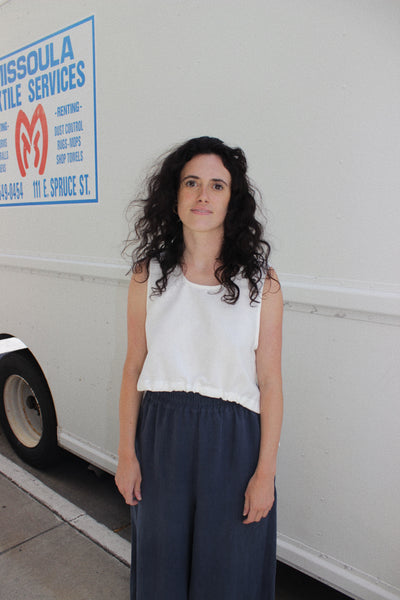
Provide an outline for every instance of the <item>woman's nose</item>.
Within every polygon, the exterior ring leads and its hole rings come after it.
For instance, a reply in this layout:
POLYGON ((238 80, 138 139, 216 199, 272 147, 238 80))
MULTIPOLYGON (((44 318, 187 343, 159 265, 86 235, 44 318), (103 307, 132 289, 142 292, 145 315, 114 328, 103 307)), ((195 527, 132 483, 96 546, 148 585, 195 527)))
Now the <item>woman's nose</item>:
POLYGON ((208 194, 207 187, 203 185, 201 187, 200 185, 199 192, 198 201, 201 202, 208 202, 208 194))

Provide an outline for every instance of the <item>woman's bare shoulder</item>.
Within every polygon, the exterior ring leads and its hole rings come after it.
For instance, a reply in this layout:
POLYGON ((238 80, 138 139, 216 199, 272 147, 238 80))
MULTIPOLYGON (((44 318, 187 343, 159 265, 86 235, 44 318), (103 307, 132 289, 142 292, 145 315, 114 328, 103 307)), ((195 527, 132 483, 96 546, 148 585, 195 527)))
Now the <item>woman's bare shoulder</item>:
POLYGON ((263 289, 263 298, 269 294, 276 294, 281 295, 281 285, 277 274, 274 268, 269 267, 267 273, 264 284, 263 289))
POLYGON ((131 284, 133 280, 133 282, 139 284, 143 284, 148 281, 149 273, 149 268, 147 263, 148 262, 144 260, 137 263, 132 267, 131 272, 132 273, 131 278, 131 284))

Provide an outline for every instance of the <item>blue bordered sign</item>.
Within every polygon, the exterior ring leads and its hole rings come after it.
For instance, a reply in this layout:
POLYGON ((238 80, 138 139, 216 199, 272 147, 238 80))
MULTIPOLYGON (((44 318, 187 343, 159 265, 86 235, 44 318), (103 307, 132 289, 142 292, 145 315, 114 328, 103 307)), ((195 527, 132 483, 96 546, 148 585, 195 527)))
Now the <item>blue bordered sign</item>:
POLYGON ((95 75, 94 18, 92 16, 0 58, 0 206, 9 206, 98 202, 95 75))

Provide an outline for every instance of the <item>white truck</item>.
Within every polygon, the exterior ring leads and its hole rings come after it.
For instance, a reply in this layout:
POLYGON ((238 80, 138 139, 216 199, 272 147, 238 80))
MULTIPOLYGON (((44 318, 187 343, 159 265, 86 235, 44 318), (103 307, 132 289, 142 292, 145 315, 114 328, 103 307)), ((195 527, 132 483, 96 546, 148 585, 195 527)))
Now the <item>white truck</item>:
POLYGON ((253 178, 262 192, 268 219, 267 236, 273 244, 272 263, 280 275, 285 299, 284 344, 285 419, 279 456, 278 488, 279 516, 278 555, 281 560, 360 600, 391 600, 400 599, 400 475, 399 362, 400 288, 399 282, 400 112, 400 3, 396 0, 202 0, 121 0, 113 3, 102 0, 0 0, 0 416, 6 436, 24 459, 40 467, 54 461, 59 446, 110 472, 115 472, 118 437, 118 395, 125 350, 125 310, 129 267, 119 256, 128 228, 124 211, 155 158, 173 144, 198 135, 213 135, 245 149, 253 178))

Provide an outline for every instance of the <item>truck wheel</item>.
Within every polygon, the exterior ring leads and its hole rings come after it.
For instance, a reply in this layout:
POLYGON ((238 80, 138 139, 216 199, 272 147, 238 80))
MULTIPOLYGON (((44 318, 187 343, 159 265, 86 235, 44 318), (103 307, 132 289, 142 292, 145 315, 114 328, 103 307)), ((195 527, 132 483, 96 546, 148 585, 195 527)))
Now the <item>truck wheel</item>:
POLYGON ((42 468, 55 464, 59 457, 59 450, 57 444, 57 422, 52 398, 46 381, 40 369, 26 357, 19 353, 9 353, 0 360, 0 419, 5 435, 16 452, 23 460, 35 467, 42 468))

